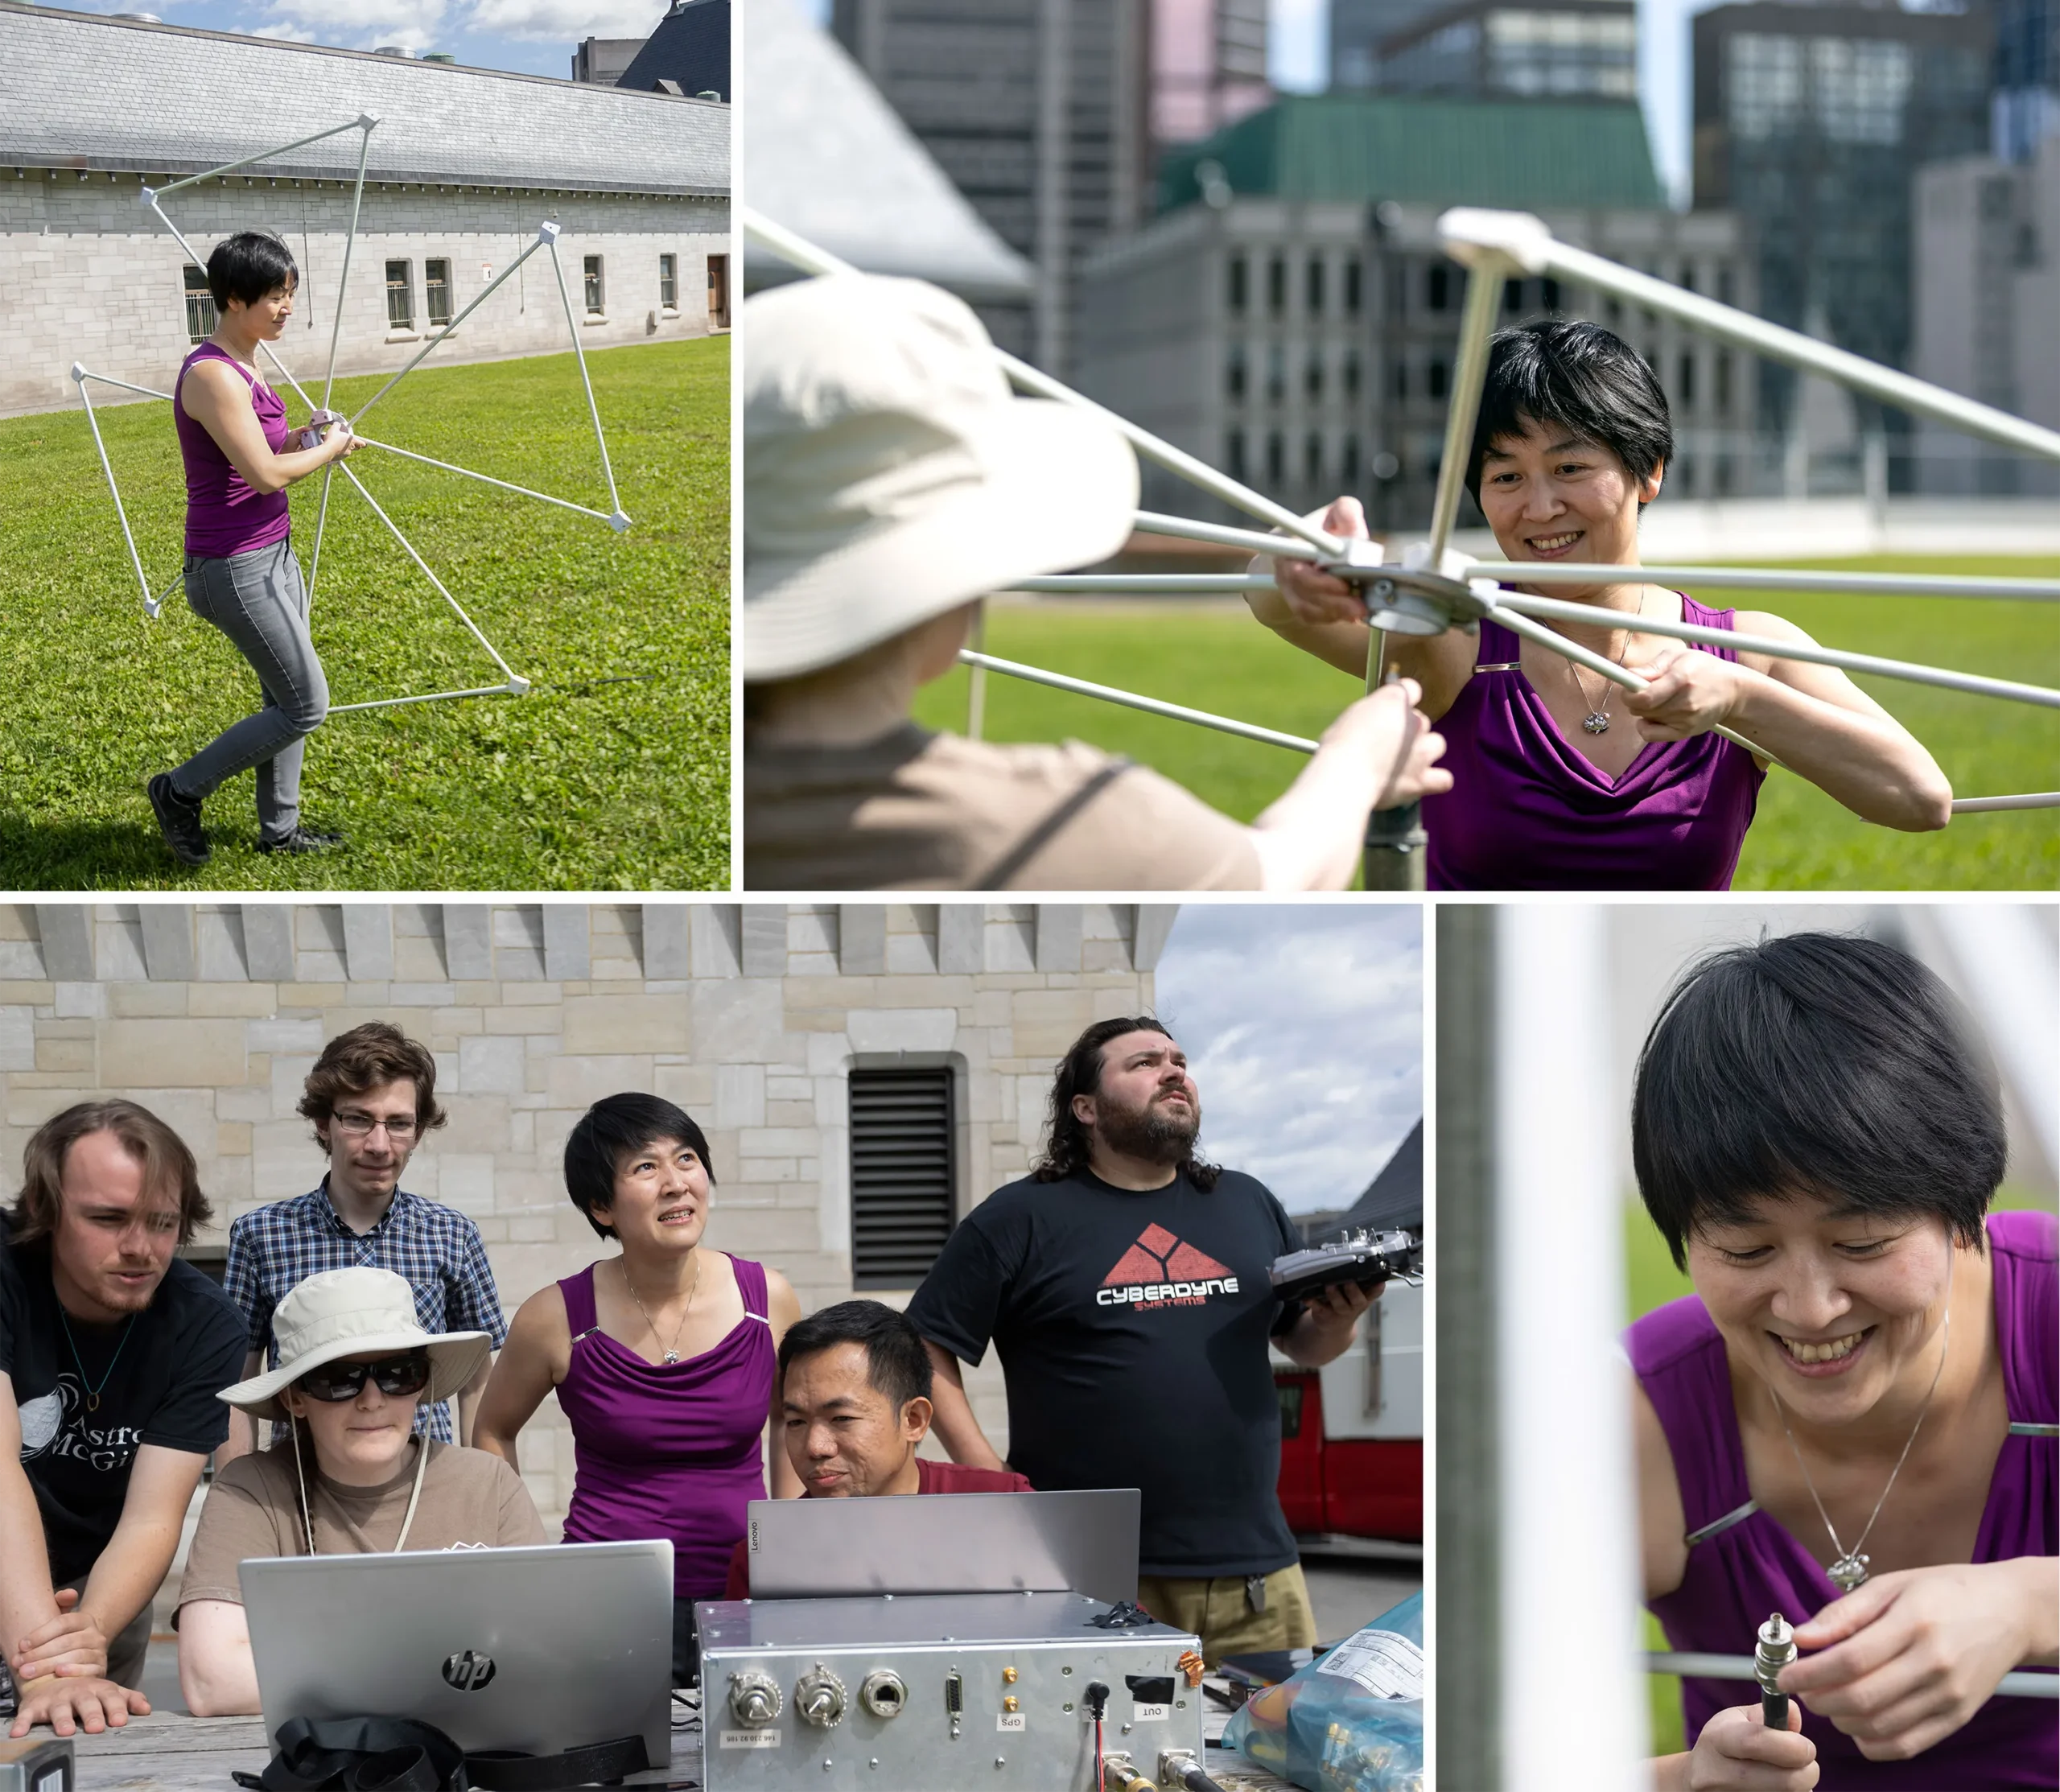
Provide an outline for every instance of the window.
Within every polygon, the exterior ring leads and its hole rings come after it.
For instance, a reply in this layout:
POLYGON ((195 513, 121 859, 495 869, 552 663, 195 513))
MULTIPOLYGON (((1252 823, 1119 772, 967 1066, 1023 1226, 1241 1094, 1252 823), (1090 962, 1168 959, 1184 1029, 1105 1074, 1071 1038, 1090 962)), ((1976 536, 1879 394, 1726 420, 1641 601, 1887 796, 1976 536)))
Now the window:
POLYGON ((1720 416, 1728 417, 1731 408, 1732 360, 1729 353, 1720 351, 1714 358, 1715 408, 1720 416))
POLYGON ((677 313, 678 307, 677 257, 672 253, 661 253, 659 257, 659 284, 661 309, 667 313, 677 313))
POLYGON ((1340 469, 1340 484, 1346 490, 1356 489, 1360 482, 1360 443, 1357 434, 1347 434, 1342 444, 1340 469))
POLYGON ((183 270, 187 329, 190 342, 197 343, 205 340, 214 332, 219 319, 204 270, 189 263, 183 270))
POLYGON ((425 288, 428 321, 432 328, 447 328, 451 319, 450 265, 448 259, 433 259, 424 262, 425 288))
POLYGON ((1523 309, 1524 282, 1520 278, 1505 280, 1502 303, 1504 311, 1512 314, 1520 313, 1523 309))
POLYGON ((1558 314, 1561 305, 1561 294, 1558 280, 1547 277, 1541 282, 1542 295, 1541 301, 1542 307, 1548 312, 1558 314))
POLYGON ((1313 486, 1321 482, 1323 469, 1323 440, 1320 432, 1310 430, 1305 439, 1304 463, 1304 478, 1310 485, 1313 486))
POLYGON ((1301 1426, 1305 1387, 1300 1382, 1276 1382, 1275 1390, 1280 1412, 1280 1433, 1284 1440, 1299 1437, 1301 1426))
POLYGON ((1268 433, 1267 443, 1267 477, 1269 485, 1277 488, 1282 482, 1284 472, 1284 441, 1281 432, 1276 430, 1268 433))
POLYGON ((1342 276, 1344 311, 1348 316, 1355 317, 1359 315, 1362 303, 1362 271, 1360 261, 1355 257, 1346 259, 1343 266, 1342 276))
POLYGON ((585 310, 588 316, 600 316, 605 314, 603 272, 603 257, 598 255, 588 255, 583 257, 585 310))
POLYGON ((1246 449, 1245 433, 1242 429, 1234 429, 1228 432, 1225 459, 1226 468, 1231 477, 1242 483, 1246 480, 1246 449))
POLYGON ((1357 400, 1360 393, 1362 375, 1361 361, 1358 350, 1346 351, 1342 364, 1341 377, 1345 394, 1348 400, 1357 400))
POLYGON ((414 326, 411 265, 407 260, 388 260, 385 264, 385 279, 389 330, 399 332, 413 331, 414 326))
POLYGON ((1242 343, 1233 343, 1227 351, 1226 369, 1226 394, 1231 401, 1242 401, 1246 394, 1247 382, 1247 362, 1245 348, 1242 343))
POLYGON ((1285 393, 1285 352, 1283 345, 1276 342, 1269 345, 1267 353, 1267 398, 1270 402, 1278 404, 1283 401, 1285 393))
POLYGON ((1443 357, 1433 356, 1428 362, 1427 368, 1427 396, 1435 400, 1442 400, 1448 395, 1448 366, 1443 357))
POLYGON ((1308 314, 1314 318, 1323 315, 1326 300, 1325 264, 1320 256, 1312 255, 1308 260, 1305 275, 1305 297, 1308 314))
POLYGON ((1242 316, 1246 309, 1248 270, 1246 258, 1242 253, 1232 256, 1227 263, 1226 303, 1229 311, 1233 316, 1242 316))
POLYGON ((1733 275, 1732 268, 1727 264, 1720 267, 1717 278, 1717 297, 1720 302, 1727 305, 1733 304, 1733 275))
POLYGON ((1451 270, 1440 262, 1432 266, 1428 271, 1426 286, 1426 301, 1428 308, 1433 311, 1442 311, 1449 308, 1451 299, 1451 270))
POLYGON ((730 325, 729 286, 727 269, 728 256, 711 254, 707 258, 707 303, 709 326, 712 329, 727 329, 730 325))
POLYGON ((1271 257, 1268 267, 1268 306, 1272 315, 1278 316, 1284 311, 1286 306, 1287 272, 1285 260, 1282 256, 1276 254, 1271 257))
POLYGON ((848 1077, 853 1284, 857 1288, 912 1287, 923 1280, 954 1224, 953 1076, 950 1069, 898 1068, 853 1070, 848 1077))
POLYGON ((1393 363, 1393 396, 1398 401, 1406 401, 1408 397, 1408 380, 1407 362, 1399 358, 1393 363))
POLYGON ((1312 403, 1320 402, 1323 396, 1325 374, 1324 357, 1321 348, 1312 347, 1308 351, 1304 369, 1304 396, 1312 403))
POLYGON ((1677 403, 1682 410, 1693 409, 1695 400, 1695 358, 1692 353, 1684 350, 1679 357, 1679 377, 1677 383, 1677 403))

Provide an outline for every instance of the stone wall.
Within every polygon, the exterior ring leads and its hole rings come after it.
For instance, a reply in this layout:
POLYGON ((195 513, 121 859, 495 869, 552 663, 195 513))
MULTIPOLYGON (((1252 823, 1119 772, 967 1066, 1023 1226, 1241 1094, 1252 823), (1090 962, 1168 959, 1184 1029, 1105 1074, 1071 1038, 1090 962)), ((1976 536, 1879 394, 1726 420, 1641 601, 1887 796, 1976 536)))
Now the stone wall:
MULTIPOLYGON (((1147 1009, 1173 908, 1112 904, 777 906, 670 901, 614 905, 162 903, 0 906, 0 1188, 12 1198, 23 1147, 36 1125, 76 1101, 105 1094, 131 1096, 172 1123, 195 1151, 216 1219, 194 1249, 220 1251, 233 1217, 315 1185, 324 1164, 295 1107, 305 1075, 327 1038, 369 1018, 391 1020, 434 1049, 450 1123, 418 1148, 405 1185, 463 1210, 480 1226, 506 1310, 608 1250, 565 1197, 558 1166, 566 1133, 593 1099, 625 1089, 651 1090, 684 1106, 707 1130, 717 1176, 710 1241, 782 1269, 810 1309, 851 1294, 846 1073, 855 1065, 949 1062, 959 1072, 959 1209, 1024 1172, 1036 1146, 1053 1063, 1092 1019, 1147 1009)), ((562 1518, 573 1477, 570 1437, 552 1401, 521 1437, 523 1473, 547 1518, 562 1518)), ((1006 1448, 1006 1408, 992 1357, 968 1382, 988 1435, 1006 1448)))
MULTIPOLYGON (((557 249, 584 348, 708 334, 708 257, 730 253, 728 202, 723 199, 538 192, 368 183, 344 292, 339 373, 391 373, 429 337, 424 261, 448 260, 453 318, 533 242, 546 219, 562 226, 557 249), (389 328, 385 268, 389 258, 409 262, 414 328, 389 328), (604 313, 585 315, 583 257, 603 257, 604 313), (675 307, 661 307, 659 256, 675 256, 675 307)), ((140 176, 0 167, 0 416, 76 405, 71 365, 166 391, 188 349, 183 270, 191 258, 140 199, 140 176)), ((326 366, 353 196, 348 183, 268 179, 262 175, 191 188, 165 199, 163 208, 202 257, 237 229, 270 230, 286 241, 302 274, 295 309, 278 352, 311 391, 326 366)), ((548 250, 539 250, 437 351, 430 365, 565 352, 571 336, 548 250)), ((95 403, 124 402, 128 393, 96 386, 95 403)))

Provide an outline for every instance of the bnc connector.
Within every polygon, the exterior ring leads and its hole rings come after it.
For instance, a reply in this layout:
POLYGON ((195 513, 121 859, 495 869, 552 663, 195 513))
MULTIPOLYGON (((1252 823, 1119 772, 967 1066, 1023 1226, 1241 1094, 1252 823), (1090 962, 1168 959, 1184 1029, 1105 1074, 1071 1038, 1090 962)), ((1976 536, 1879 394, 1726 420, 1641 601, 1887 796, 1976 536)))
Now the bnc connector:
POLYGON ((1779 1612, 1775 1612, 1758 1630, 1753 1663, 1755 1676, 1761 1687, 1763 1721, 1767 1728, 1784 1730, 1787 1728, 1789 1698, 1778 1686, 1780 1671, 1795 1660, 1798 1654, 1793 1630, 1779 1612))

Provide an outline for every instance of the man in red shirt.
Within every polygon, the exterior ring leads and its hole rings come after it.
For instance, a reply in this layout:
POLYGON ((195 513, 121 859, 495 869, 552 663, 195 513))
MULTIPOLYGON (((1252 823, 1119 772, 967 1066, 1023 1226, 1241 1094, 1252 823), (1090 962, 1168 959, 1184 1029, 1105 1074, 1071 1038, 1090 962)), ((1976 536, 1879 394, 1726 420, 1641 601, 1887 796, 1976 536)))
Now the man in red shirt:
MULTIPOLYGON (((933 1369, 922 1339, 904 1315, 877 1301, 854 1300, 826 1308, 791 1326, 782 1342, 778 1359, 786 1451, 808 1498, 854 1497, 944 1493, 1028 1492, 1032 1484, 1020 1473, 921 1459, 916 1452, 931 1425, 933 1369)), ((731 1559, 725 1598, 750 1596, 747 1542, 740 1539, 731 1559)))

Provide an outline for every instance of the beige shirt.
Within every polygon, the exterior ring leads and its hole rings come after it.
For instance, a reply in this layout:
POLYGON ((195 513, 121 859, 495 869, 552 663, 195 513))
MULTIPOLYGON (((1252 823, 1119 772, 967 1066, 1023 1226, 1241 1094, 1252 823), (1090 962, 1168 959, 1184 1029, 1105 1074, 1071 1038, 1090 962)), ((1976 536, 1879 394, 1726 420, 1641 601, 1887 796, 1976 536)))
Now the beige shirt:
POLYGON ((1000 746, 927 732, 911 723, 878 740, 853 748, 790 748, 745 744, 744 756, 744 887, 756 889, 1254 889, 1260 884, 1259 861, 1244 828, 1160 774, 1082 744, 1000 746))
MULTIPOLYGON (((299 1514, 293 1447, 286 1440, 277 1447, 236 1458, 218 1473, 204 1503, 179 1592, 179 1603, 211 1599, 242 1604, 237 1567, 249 1558, 305 1555, 308 1549, 299 1514)), ((527 1490, 517 1473, 499 1457, 484 1451, 432 1442, 419 1502, 406 1543, 410 1553, 464 1547, 537 1545, 550 1540, 527 1490)), ((398 1539, 415 1477, 416 1456, 409 1450, 402 1472, 378 1487, 351 1487, 329 1480, 305 1456, 316 1550, 324 1555, 390 1551, 398 1539)))

